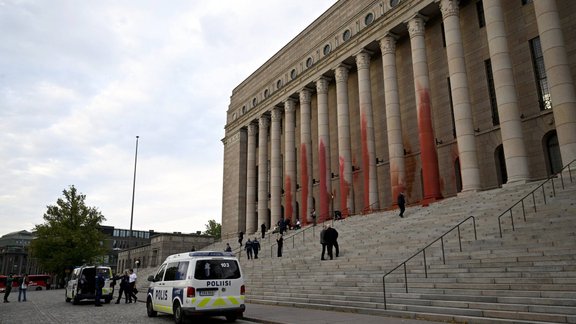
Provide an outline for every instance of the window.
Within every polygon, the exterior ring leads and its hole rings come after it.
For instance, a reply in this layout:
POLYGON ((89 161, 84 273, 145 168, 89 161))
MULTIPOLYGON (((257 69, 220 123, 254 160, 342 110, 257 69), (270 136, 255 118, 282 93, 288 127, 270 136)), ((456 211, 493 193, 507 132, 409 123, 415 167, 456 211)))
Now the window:
POLYGON ((552 105, 549 86, 546 73, 544 59, 540 41, 539 36, 529 41, 532 57, 532 61, 538 90, 540 110, 547 110, 552 109, 552 105))
POLYGON ((171 281, 182 280, 186 279, 189 261, 185 261, 183 262, 175 262, 168 264, 165 275, 164 280, 165 281, 171 281))
POLYGON ((282 80, 278 80, 276 83, 277 90, 278 88, 279 90, 282 86, 282 80))
POLYGON ((442 40, 442 44, 445 49, 446 47, 446 43, 445 30, 444 25, 445 24, 441 23, 441 28, 442 40))
POLYGON ((313 60, 310 56, 306 61, 306 67, 309 68, 313 65, 313 60))
POLYGON ((374 21, 374 17, 373 13, 368 13, 365 17, 365 25, 369 25, 374 21))
POLYGON ((265 89, 264 92, 264 97, 267 98, 268 98, 269 94, 269 90, 267 89, 265 89))
POLYGON ((331 47, 330 44, 326 44, 323 49, 323 53, 324 55, 328 55, 331 51, 331 47))
POLYGON ((156 274, 154 278, 154 281, 162 281, 164 276, 164 273, 166 268, 166 264, 163 264, 159 270, 156 274))
POLYGON ((348 41, 351 37, 351 33, 350 29, 346 29, 348 30, 345 30, 342 36, 343 40, 344 41, 348 41))
POLYGON ((240 271, 237 262, 234 260, 227 260, 222 259, 218 260, 199 260, 196 262, 195 275, 194 273, 195 278, 200 280, 211 279, 236 279, 240 278, 240 271))
POLYGON ((257 99, 255 96, 252 101, 252 105, 253 107, 257 105, 257 99))
POLYGON ((486 78, 488 85, 489 96, 492 115, 492 121, 494 126, 499 124, 499 116, 498 111, 496 94, 492 69, 491 64, 491 60, 489 59, 485 61, 486 78))
POLYGON ((293 81, 297 76, 297 72, 296 69, 292 69, 290 73, 290 76, 293 81))
POLYGON ((246 112, 246 108, 245 104, 242 108, 241 112, 243 113, 241 114, 245 114, 246 112))
POLYGON ((400 1, 398 0, 390 0, 390 6, 393 7, 397 6, 398 5, 400 1))
POLYGON ((480 29, 481 28, 485 26, 485 17, 484 13, 483 4, 481 0, 477 2, 476 3, 476 7, 479 25, 480 29))

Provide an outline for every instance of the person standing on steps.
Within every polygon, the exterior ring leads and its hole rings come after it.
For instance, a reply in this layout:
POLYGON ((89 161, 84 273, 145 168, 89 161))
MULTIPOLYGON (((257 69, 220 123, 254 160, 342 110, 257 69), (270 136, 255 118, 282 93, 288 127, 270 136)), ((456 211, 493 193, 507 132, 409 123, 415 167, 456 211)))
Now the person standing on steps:
POLYGON ((329 225, 326 225, 326 229, 325 231, 324 238, 327 249, 328 255, 330 258, 330 260, 333 260, 333 247, 337 236, 337 232, 329 225))
POLYGON ((242 243, 243 241, 244 233, 245 232, 241 231, 238 234, 238 241, 240 245, 241 247, 243 243, 242 243))
POLYGON ((328 224, 327 232, 329 233, 328 235, 330 238, 331 236, 333 240, 332 244, 335 249, 335 257, 338 257, 339 255, 339 246, 337 241, 338 237, 338 231, 334 228, 329 225, 328 224))
POLYGON ((311 215, 312 220, 313 222, 313 226, 316 226, 316 213, 315 209, 313 209, 311 215))
POLYGON ((403 215, 405 210, 405 206, 406 202, 405 197, 403 192, 400 192, 397 199, 397 202, 400 209, 400 212, 399 217, 403 218, 403 215))
POLYGON ((265 238, 265 234, 267 229, 265 224, 263 222, 261 225, 261 232, 262 236, 261 236, 263 240, 265 238))
POLYGON ((245 246, 244 248, 247 254, 247 258, 250 259, 252 259, 253 253, 253 246, 252 242, 248 237, 248 239, 245 244, 245 246))
POLYGON ((326 244, 326 225, 323 225, 323 228, 320 233, 320 243, 322 247, 321 260, 325 260, 326 244))
POLYGON ((282 257, 283 241, 283 235, 281 234, 279 234, 277 240, 276 238, 277 244, 277 255, 278 257, 282 257))
POLYGON ((256 237, 255 236, 252 242, 252 248, 254 255, 254 259, 258 259, 258 253, 260 249, 260 244, 256 237))

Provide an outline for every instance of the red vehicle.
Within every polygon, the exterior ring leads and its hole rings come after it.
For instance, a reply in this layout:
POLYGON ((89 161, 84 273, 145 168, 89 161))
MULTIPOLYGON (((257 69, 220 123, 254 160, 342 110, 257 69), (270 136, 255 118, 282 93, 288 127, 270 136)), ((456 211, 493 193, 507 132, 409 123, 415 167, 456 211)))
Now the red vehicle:
MULTIPOLYGON (((50 289, 51 281, 51 275, 40 274, 42 275, 28 275, 29 282, 28 287, 29 290, 46 290, 50 289)), ((7 276, 3 275, 0 275, 0 293, 3 293, 5 291, 7 276)), ((12 283, 13 291, 18 288, 20 282, 21 276, 15 275, 12 283)))
POLYGON ((28 275, 29 284, 28 285, 28 289, 33 290, 31 289, 38 290, 46 290, 50 289, 51 281, 51 277, 50 275, 42 274, 38 274, 34 275, 28 275))
MULTIPOLYGON (((0 275, 0 293, 2 293, 5 291, 7 279, 7 276, 3 275, 0 275)), ((18 287, 20 276, 13 276, 13 280, 14 279, 12 283, 13 290, 18 287)))

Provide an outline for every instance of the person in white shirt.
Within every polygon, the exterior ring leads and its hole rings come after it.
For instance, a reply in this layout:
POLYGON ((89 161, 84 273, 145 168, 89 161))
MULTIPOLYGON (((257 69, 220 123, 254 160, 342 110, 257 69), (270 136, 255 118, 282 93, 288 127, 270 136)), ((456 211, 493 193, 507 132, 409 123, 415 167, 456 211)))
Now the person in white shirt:
POLYGON ((128 287, 129 295, 129 303, 132 303, 132 299, 134 299, 134 303, 138 302, 137 301, 137 297, 136 295, 137 291, 135 287, 137 278, 137 276, 133 269, 129 269, 129 289, 128 287))

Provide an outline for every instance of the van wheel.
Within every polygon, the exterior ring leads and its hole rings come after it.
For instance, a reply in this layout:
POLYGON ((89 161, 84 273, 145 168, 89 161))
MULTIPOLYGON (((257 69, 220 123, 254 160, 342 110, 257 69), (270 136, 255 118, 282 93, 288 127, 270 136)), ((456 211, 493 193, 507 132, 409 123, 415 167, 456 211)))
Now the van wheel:
POLYGON ((231 314, 233 315, 226 315, 226 318, 228 322, 235 322, 237 320, 238 316, 235 314, 231 314))
POLYGON ((183 322, 183 316, 181 307, 179 303, 177 302, 175 302, 173 308, 173 312, 174 320, 176 324, 182 324, 183 322))
POLYGON ((148 317, 156 317, 158 312, 154 311, 151 298, 148 298, 146 303, 147 313, 148 317))

